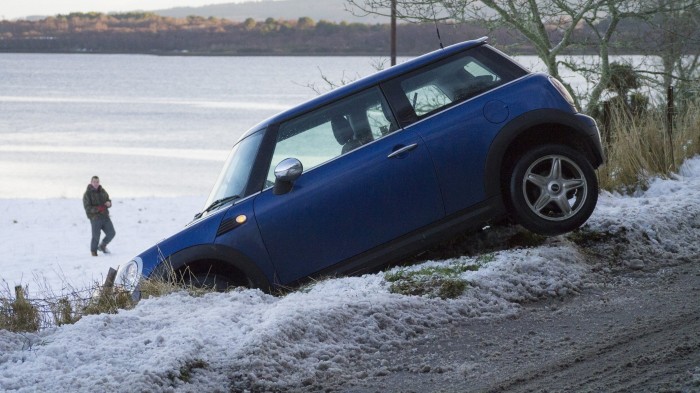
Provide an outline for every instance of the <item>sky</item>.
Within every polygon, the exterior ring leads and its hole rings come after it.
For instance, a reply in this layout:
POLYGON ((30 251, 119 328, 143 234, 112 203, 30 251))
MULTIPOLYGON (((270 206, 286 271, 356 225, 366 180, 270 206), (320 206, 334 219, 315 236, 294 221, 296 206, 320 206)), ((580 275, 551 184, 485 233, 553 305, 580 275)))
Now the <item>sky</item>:
MULTIPOLYGON (((283 296, 272 296, 250 288, 195 297, 183 292, 142 300, 135 308, 112 314, 86 316, 76 323, 33 333, 14 333, 0 329, 0 391, 27 392, 45 391, 88 392, 322 391, 324 380, 350 385, 367 373, 387 372, 380 363, 368 370, 348 372, 359 358, 370 364, 374 354, 390 349, 407 348, 430 339, 439 330, 469 319, 515 317, 521 310, 521 303, 572 296, 586 289, 604 288, 592 262, 562 235, 535 248, 502 250, 482 260, 480 270, 463 272, 460 277, 470 284, 456 299, 443 300, 434 296, 408 296, 391 293, 383 273, 323 280, 283 296), (191 371, 189 379, 180 377, 182 370, 191 371)), ((88 256, 88 220, 78 218, 81 208, 79 199, 0 199, 0 233, 11 235, 10 241, 0 243, 0 296, 3 284, 26 284, 32 299, 41 296, 33 277, 53 285, 55 295, 89 283, 90 276, 129 259, 135 250, 181 227, 202 201, 195 197, 113 199, 112 213, 117 231, 110 255, 88 256)), ((619 258, 620 268, 643 269, 650 274, 663 274, 665 266, 697 260, 700 232, 700 156, 687 161, 675 177, 653 180, 647 190, 628 197, 602 191, 596 209, 586 225, 598 233, 610 232, 626 239, 609 245, 619 258)), ((464 257, 395 268, 412 270, 477 263, 478 259, 464 257)), ((483 372, 472 362, 457 366, 468 380, 470 373, 483 372)), ((679 374, 685 380, 700 381, 700 366, 679 374)))
POLYGON ((0 19, 14 19, 37 15, 46 15, 67 14, 73 12, 101 12, 105 13, 141 10, 152 10, 176 7, 196 7, 214 4, 229 3, 238 3, 248 1, 259 1, 257 0, 97 0, 1 0, 0 5, 0 19))

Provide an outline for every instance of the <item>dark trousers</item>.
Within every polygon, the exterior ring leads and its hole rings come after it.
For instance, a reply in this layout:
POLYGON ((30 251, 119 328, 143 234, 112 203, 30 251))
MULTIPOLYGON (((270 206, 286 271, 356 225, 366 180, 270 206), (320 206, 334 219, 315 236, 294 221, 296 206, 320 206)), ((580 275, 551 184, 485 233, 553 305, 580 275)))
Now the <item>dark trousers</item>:
POLYGON ((91 251, 96 252, 98 248, 99 240, 102 231, 104 230, 105 236, 102 242, 105 246, 113 239, 116 233, 110 218, 107 216, 100 216, 90 219, 92 230, 91 251))

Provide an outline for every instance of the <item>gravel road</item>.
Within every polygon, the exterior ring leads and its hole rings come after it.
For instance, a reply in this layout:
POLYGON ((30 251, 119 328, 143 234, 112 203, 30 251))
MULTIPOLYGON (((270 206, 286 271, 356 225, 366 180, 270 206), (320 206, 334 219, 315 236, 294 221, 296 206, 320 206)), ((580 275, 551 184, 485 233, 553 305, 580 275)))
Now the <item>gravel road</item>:
POLYGON ((379 354, 370 361, 356 366, 366 377, 343 382, 339 385, 326 386, 326 390, 361 393, 382 392, 700 392, 700 256, 659 262, 654 267, 633 265, 617 269, 602 269, 596 280, 578 295, 560 299, 551 299, 523 305, 521 312, 512 317, 497 319, 480 319, 463 321, 435 333, 433 337, 411 348, 379 354))

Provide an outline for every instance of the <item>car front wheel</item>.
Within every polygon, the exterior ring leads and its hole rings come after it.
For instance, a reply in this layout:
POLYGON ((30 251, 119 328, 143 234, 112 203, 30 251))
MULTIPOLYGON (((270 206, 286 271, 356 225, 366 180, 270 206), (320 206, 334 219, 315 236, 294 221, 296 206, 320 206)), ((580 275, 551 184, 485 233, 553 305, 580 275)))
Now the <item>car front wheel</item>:
POLYGON ((543 145, 526 152, 516 160, 510 175, 509 188, 509 203, 512 213, 520 225, 533 232, 544 235, 556 235, 568 232, 581 226, 591 215, 597 202, 598 192, 598 182, 593 168, 583 154, 567 146, 561 145, 543 145))
POLYGON ((230 281, 227 277, 220 275, 212 274, 201 273, 197 274, 192 274, 187 277, 185 281, 187 285, 196 288, 200 288, 212 290, 220 292, 224 292, 228 289, 230 285, 230 281))

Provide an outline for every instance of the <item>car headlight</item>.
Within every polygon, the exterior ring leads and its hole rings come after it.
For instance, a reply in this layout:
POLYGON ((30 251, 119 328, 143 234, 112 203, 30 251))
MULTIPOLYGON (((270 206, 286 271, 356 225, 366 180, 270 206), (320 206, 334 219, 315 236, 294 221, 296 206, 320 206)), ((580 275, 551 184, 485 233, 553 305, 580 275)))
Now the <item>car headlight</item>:
POLYGON ((115 280, 115 286, 119 287, 130 292, 135 291, 141 277, 143 264, 141 258, 137 257, 127 263, 119 267, 117 273, 115 280))

